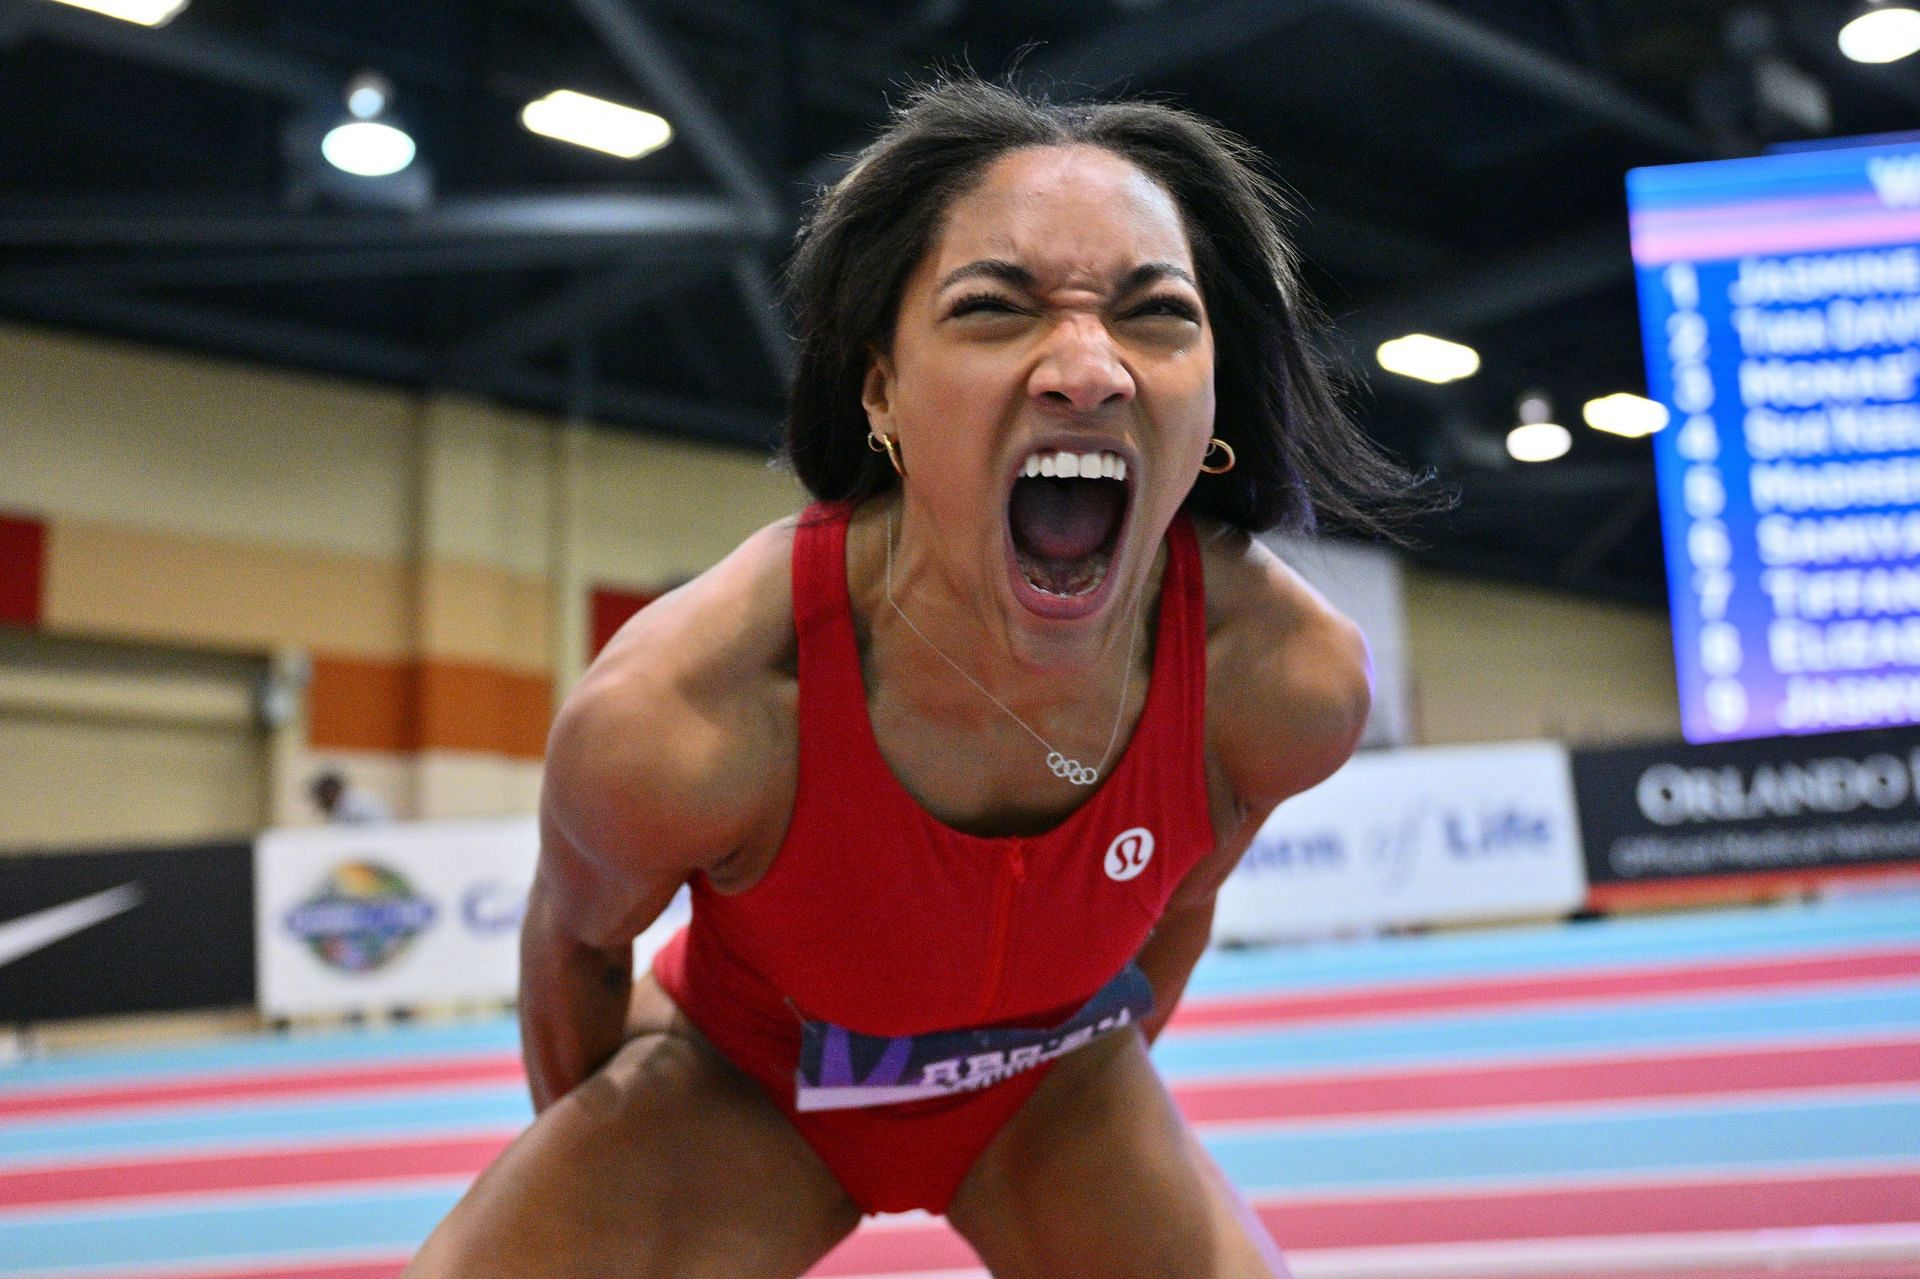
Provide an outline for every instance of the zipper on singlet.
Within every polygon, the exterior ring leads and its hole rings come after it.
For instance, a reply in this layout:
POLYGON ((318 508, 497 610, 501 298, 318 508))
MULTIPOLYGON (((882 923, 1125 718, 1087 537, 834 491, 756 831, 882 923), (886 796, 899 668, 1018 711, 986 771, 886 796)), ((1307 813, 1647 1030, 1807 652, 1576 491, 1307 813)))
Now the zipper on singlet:
POLYGON ((1024 850, 1022 841, 1014 840, 1009 843, 996 888, 987 966, 983 981, 980 1002, 971 1020, 977 1022, 985 1020, 998 1000, 1006 964, 1013 909, 1018 886, 1025 880, 1024 850))

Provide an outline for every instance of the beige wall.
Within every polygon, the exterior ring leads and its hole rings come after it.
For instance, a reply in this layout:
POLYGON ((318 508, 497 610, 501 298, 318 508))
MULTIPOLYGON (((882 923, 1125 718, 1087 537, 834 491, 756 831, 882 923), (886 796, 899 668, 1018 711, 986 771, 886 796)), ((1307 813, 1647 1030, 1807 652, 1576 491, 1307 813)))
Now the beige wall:
MULTIPOLYGON (((0 724, 0 754, 35 801, 0 802, 0 849, 68 834, 196 838, 263 823, 316 819, 304 783, 323 765, 339 766, 408 817, 524 811, 536 802, 543 718, 584 667, 589 591, 598 584, 652 589, 707 568, 754 529, 799 507, 800 489, 755 455, 550 419, 459 396, 431 397, 106 340, 0 325, 0 508, 45 525, 40 636, 228 658, 294 673, 310 658, 317 675, 308 695, 333 702, 301 707, 290 728, 268 733, 247 721, 215 743, 206 725, 159 728, 100 687, 106 710, 51 715, 18 702, 0 724), (141 769, 158 785, 79 787, 73 779, 141 769), (341 732, 365 707, 374 732, 341 732)), ((77 705, 103 673, 69 676, 60 696, 77 705)), ((0 650, 0 693, 17 673, 0 650)))
POLYGON ((1426 744, 1546 737, 1583 745, 1679 737, 1679 724, 1669 625, 1665 613, 1528 588, 1489 583, 1417 568, 1406 573, 1408 644, 1416 741, 1426 744))
POLYGON ((267 662, 157 647, 92 643, 0 630, 0 846, 6 850, 175 842, 252 833, 268 820, 267 769, 271 741, 254 712, 254 693, 267 662))
POLYGON ((129 344, 0 325, 0 507, 90 522, 247 541, 264 537, 279 545, 381 557, 400 556, 409 541, 411 399, 403 392, 182 355, 129 344))

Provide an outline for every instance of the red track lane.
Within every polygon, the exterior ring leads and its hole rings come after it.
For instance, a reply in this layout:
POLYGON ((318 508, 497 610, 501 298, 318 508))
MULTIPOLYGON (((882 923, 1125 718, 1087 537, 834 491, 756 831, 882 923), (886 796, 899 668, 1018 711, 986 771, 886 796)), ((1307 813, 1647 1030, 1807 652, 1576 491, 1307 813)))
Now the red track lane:
MULTIPOLYGON (((1256 1203, 1256 1212, 1285 1250, 1460 1243, 1905 1223, 1920 1218, 1920 1172, 1651 1185, 1606 1185, 1560 1190, 1328 1199, 1300 1198, 1256 1203)), ((834 1250, 811 1274, 824 1277, 950 1269, 980 1264, 970 1248, 944 1224, 861 1231, 834 1250)))
MULTIPOLYGON (((1173 1031, 1447 1009, 1476 1008, 1698 992, 1722 988, 1751 989, 1920 976, 1920 948, 1894 948, 1788 960, 1656 970, 1635 968, 1567 975, 1424 985, 1401 985, 1272 998, 1190 1000, 1173 1018, 1173 1031)), ((519 1083, 524 1077, 518 1057, 510 1052, 411 1062, 338 1066, 319 1069, 227 1074, 143 1083, 0 1092, 0 1120, 114 1109, 408 1088, 519 1083)))
POLYGON ((1188 1030, 1498 1007, 1619 1000, 1726 990, 1751 990, 1920 977, 1920 947, 1898 947, 1851 951, 1817 957, 1664 967, 1625 967, 1587 972, 1425 984, 1400 983, 1380 987, 1277 996, 1197 999, 1184 1002, 1171 1020, 1171 1029, 1188 1030))
POLYGON ((1755 1049, 1683 1055, 1654 1055, 1367 1074, 1177 1083, 1171 1089, 1183 1113, 1194 1123, 1462 1110, 1535 1104, 1571 1105, 1600 1100, 1624 1100, 1896 1083, 1920 1083, 1920 1038, 1841 1045, 1755 1049))
MULTIPOLYGON (((1767 1049, 1715 1054, 1653 1056, 1400 1073, 1182 1084, 1173 1092, 1188 1119, 1198 1124, 1495 1108, 1531 1104, 1575 1105, 1590 1101, 1813 1089, 1920 1081, 1920 1038, 1802 1048, 1767 1049)), ((500 1133, 151 1159, 95 1160, 0 1172, 0 1211, 99 1200, 326 1185, 404 1177, 474 1177, 514 1134, 500 1133)))
POLYGON ((25 1091, 10 1095, 0 1090, 0 1120, 114 1109, 213 1102, 224 1103, 297 1095, 412 1088, 438 1088, 524 1082, 524 1071, 516 1053, 490 1054, 397 1063, 372 1062, 319 1069, 207 1075, 147 1082, 25 1091))
POLYGON ((61 1165, 0 1173, 0 1221, 7 1210, 40 1209, 86 1201, 198 1194, 240 1193, 281 1188, 312 1188, 356 1182, 423 1177, 474 1177, 507 1145, 514 1133, 272 1151, 61 1165))

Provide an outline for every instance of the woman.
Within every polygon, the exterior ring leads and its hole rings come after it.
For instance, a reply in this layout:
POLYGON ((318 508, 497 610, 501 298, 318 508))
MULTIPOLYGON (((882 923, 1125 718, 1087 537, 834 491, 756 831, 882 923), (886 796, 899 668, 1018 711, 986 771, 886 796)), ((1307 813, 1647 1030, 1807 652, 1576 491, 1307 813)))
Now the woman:
POLYGON ((1215 892, 1271 808, 1333 772, 1355 747, 1369 703, 1362 638, 1247 533, 1310 523, 1315 506, 1367 524, 1356 499, 1388 493, 1399 474, 1358 443, 1307 352, 1291 263, 1273 222, 1274 199, 1234 141, 1193 116, 1155 105, 1055 107, 969 81, 922 91, 820 204, 792 267, 802 340, 787 451, 819 505, 753 536, 720 565, 637 615, 569 698, 554 727, 543 804, 543 853, 523 937, 523 1031, 538 1120, 473 1187, 417 1258, 410 1275, 800 1275, 871 1211, 943 1211, 997 1276, 1267 1276, 1287 1273, 1277 1251, 1177 1114, 1146 1056, 1207 941, 1215 892), (696 919, 635 982, 629 942, 690 879, 696 919))

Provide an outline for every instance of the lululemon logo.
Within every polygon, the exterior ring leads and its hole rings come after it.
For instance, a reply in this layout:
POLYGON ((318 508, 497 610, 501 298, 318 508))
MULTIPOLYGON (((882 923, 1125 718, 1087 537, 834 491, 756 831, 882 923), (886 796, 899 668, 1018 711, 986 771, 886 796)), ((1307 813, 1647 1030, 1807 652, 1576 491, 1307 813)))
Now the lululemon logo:
POLYGON ((1152 858, 1155 842, 1152 832, 1143 827, 1135 827, 1122 832, 1111 843, 1105 858, 1105 871, 1112 880, 1122 882, 1130 880, 1142 873, 1152 858))

